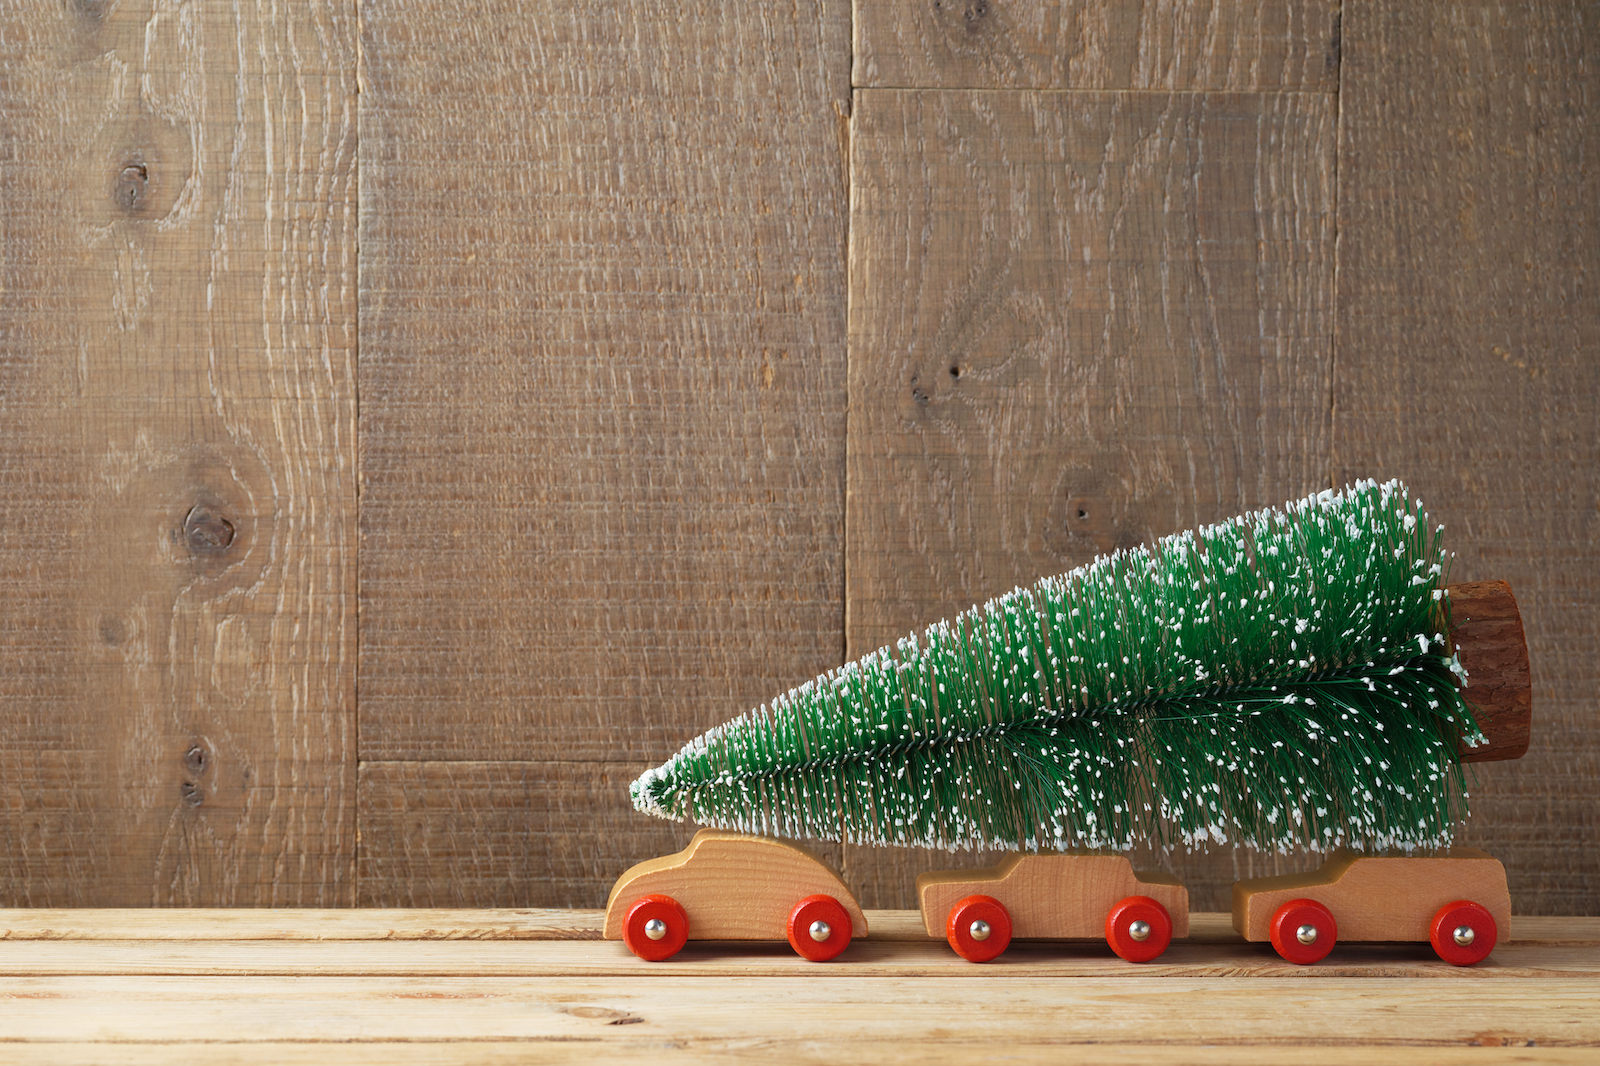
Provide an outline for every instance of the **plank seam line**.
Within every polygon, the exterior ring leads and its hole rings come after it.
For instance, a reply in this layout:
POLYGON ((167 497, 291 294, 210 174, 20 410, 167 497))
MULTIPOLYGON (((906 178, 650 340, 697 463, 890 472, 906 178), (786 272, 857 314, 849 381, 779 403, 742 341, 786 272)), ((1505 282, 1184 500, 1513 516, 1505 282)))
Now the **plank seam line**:
POLYGON ((1343 21, 1345 3, 1341 0, 1336 16, 1337 35, 1340 43, 1336 55, 1335 90, 1333 96, 1333 122, 1334 148, 1332 166, 1332 318, 1329 331, 1328 374, 1329 395, 1328 450, 1329 463, 1327 485, 1337 489, 1339 482, 1339 468, 1337 420, 1338 373, 1337 366, 1340 342, 1340 263, 1341 161, 1343 150, 1342 92, 1343 84, 1343 44, 1346 28, 1343 21))
POLYGON ((362 151, 364 143, 362 87, 366 77, 364 37, 365 5, 356 0, 352 4, 354 15, 356 118, 356 145, 353 163, 356 188, 354 338, 354 379, 352 385, 354 413, 355 500, 353 561, 355 592, 351 724, 355 760, 354 775, 349 799, 354 840, 351 848, 350 901, 353 906, 362 905, 361 882, 363 842, 360 782, 362 736, 361 723, 361 671, 363 655, 362 597, 363 461, 361 406, 362 358, 362 303, 364 263, 362 252, 362 224, 365 196, 362 151))
POLYGON ((853 85, 854 92, 895 92, 918 93, 960 92, 969 93, 1032 93, 1044 95, 1149 95, 1172 96, 1315 96, 1338 97, 1338 89, 1305 89, 1283 88, 1257 89, 1157 89, 1124 87, 1120 88, 1090 88, 1019 86, 1012 87, 935 85, 917 86, 853 85))
POLYGON ((357 769, 390 765, 405 766, 427 766, 431 765, 452 766, 557 766, 561 765, 608 766, 636 766, 647 768, 655 762, 647 758, 633 759, 583 759, 579 758, 551 759, 396 759, 382 758, 357 761, 357 769))

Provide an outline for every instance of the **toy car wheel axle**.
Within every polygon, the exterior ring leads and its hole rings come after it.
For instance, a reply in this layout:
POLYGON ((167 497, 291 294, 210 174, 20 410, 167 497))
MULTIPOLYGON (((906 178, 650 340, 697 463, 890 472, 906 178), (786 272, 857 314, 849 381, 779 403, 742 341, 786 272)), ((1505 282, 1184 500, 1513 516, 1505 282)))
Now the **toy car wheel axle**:
POLYGON ((795 952, 808 960, 820 962, 833 959, 848 947, 852 938, 852 926, 850 916, 842 904, 831 896, 816 894, 801 899, 792 910, 787 922, 787 937, 795 952))
POLYGON ((688 917, 682 906, 670 896, 659 894, 650 894, 642 897, 630 906, 624 918, 623 937, 625 945, 637 956, 648 961, 662 961, 675 955, 686 943, 689 931, 688 917))
POLYGON ((1159 901, 1147 896, 1129 896, 1120 901, 1108 912, 1105 925, 1106 942, 1118 956, 1129 962, 1148 962, 1160 956, 1170 944, 1172 937, 1172 921, 1169 912, 1159 901))
POLYGON ((1269 923, 1271 944, 1282 958, 1298 965, 1307 965, 1315 963, 1326 957, 1336 943, 1338 935, 1337 923, 1329 909, 1321 903, 1306 897, 1285 902, 1274 913, 1269 923))
POLYGON ((959 900, 950 910, 946 925, 947 940, 957 954, 968 961, 980 963, 991 961, 1005 952, 1012 938, 1013 924, 1009 913, 999 901, 987 895, 972 895, 959 900))
POLYGON ((1496 923, 1491 913, 1478 903, 1468 900, 1458 900, 1442 906, 1430 922, 1430 940, 1436 953, 1445 961, 1458 966, 1474 965, 1488 956, 1495 947, 1498 932, 1496 923))

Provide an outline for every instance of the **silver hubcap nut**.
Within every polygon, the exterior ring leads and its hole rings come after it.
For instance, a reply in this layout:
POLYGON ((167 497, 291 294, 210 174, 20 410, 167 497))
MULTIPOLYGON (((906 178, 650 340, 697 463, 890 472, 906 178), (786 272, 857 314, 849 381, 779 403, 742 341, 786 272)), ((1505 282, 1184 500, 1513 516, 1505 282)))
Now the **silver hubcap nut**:
POLYGON ((1298 927, 1296 934, 1296 938, 1302 945, 1309 945, 1313 944, 1317 941, 1319 933, 1317 928, 1314 925, 1306 924, 1298 927))
POLYGON ((970 924, 969 931, 972 939, 976 941, 984 941, 988 939, 992 931, 989 923, 981 919, 977 919, 970 924))
POLYGON ((1144 942, 1149 938, 1151 931, 1149 923, 1142 920, 1136 920, 1129 925, 1128 929, 1130 938, 1137 942, 1144 942))
POLYGON ((668 931, 666 923, 659 919, 649 919, 644 926, 645 935, 652 941, 660 941, 666 936, 668 931))
POLYGON ((1475 939, 1475 930, 1469 926, 1463 925, 1456 927, 1453 931, 1453 940, 1458 946, 1467 947, 1471 945, 1475 939))
POLYGON ((812 940, 819 943, 824 942, 831 936, 831 927, 827 922, 820 920, 813 921, 809 928, 809 934, 812 940))

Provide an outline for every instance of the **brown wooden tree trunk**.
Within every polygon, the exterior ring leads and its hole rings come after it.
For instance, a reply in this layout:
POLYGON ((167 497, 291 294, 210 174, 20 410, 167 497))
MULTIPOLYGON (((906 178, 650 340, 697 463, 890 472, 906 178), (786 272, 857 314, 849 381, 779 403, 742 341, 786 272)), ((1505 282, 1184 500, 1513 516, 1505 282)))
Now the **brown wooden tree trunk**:
POLYGON ((1452 627, 1451 637, 1467 675, 1465 693, 1487 742, 1476 746, 1461 746, 1462 762, 1475 762, 1519 759, 1528 749, 1531 731, 1532 693, 1528 653, 1520 614, 1509 584, 1501 580, 1450 585, 1447 589, 1452 627))

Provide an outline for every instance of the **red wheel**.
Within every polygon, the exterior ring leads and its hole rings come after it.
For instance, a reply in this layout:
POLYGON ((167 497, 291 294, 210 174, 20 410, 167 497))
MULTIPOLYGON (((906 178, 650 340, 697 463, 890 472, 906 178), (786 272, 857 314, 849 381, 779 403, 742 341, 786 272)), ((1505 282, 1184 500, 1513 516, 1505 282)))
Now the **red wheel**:
POLYGON ((947 920, 947 940, 957 954, 968 961, 978 963, 991 961, 1006 951, 1012 937, 1012 921, 1004 905, 994 898, 982 895, 964 897, 952 907, 947 920))
POLYGON ((1269 930, 1272 945, 1284 960, 1300 965, 1307 965, 1320 961, 1330 952, 1337 942, 1337 923, 1328 908, 1314 900, 1301 898, 1286 902, 1275 911, 1269 922, 1269 930))
POLYGON ((1430 925, 1430 941, 1440 958, 1456 966, 1469 966, 1480 962, 1490 954, 1497 942, 1497 924, 1487 909, 1473 901, 1459 900, 1443 905, 1435 915, 1430 925))
POLYGON ((688 918, 682 906, 669 895, 653 894, 641 897, 628 908, 623 922, 623 938, 626 945, 635 955, 648 961, 662 961, 675 955, 687 942, 689 927, 688 918))
POLYGON ((1147 896, 1131 896, 1120 901, 1108 912, 1105 924, 1106 940, 1116 954, 1127 961, 1139 963, 1151 961, 1161 955, 1169 945, 1172 937, 1172 922, 1169 912, 1161 903, 1147 896))
POLYGON ((852 938, 852 922, 848 911, 832 896, 817 894, 801 899, 791 911, 787 924, 788 941, 797 953, 808 960, 819 962, 833 959, 847 948, 852 938))

